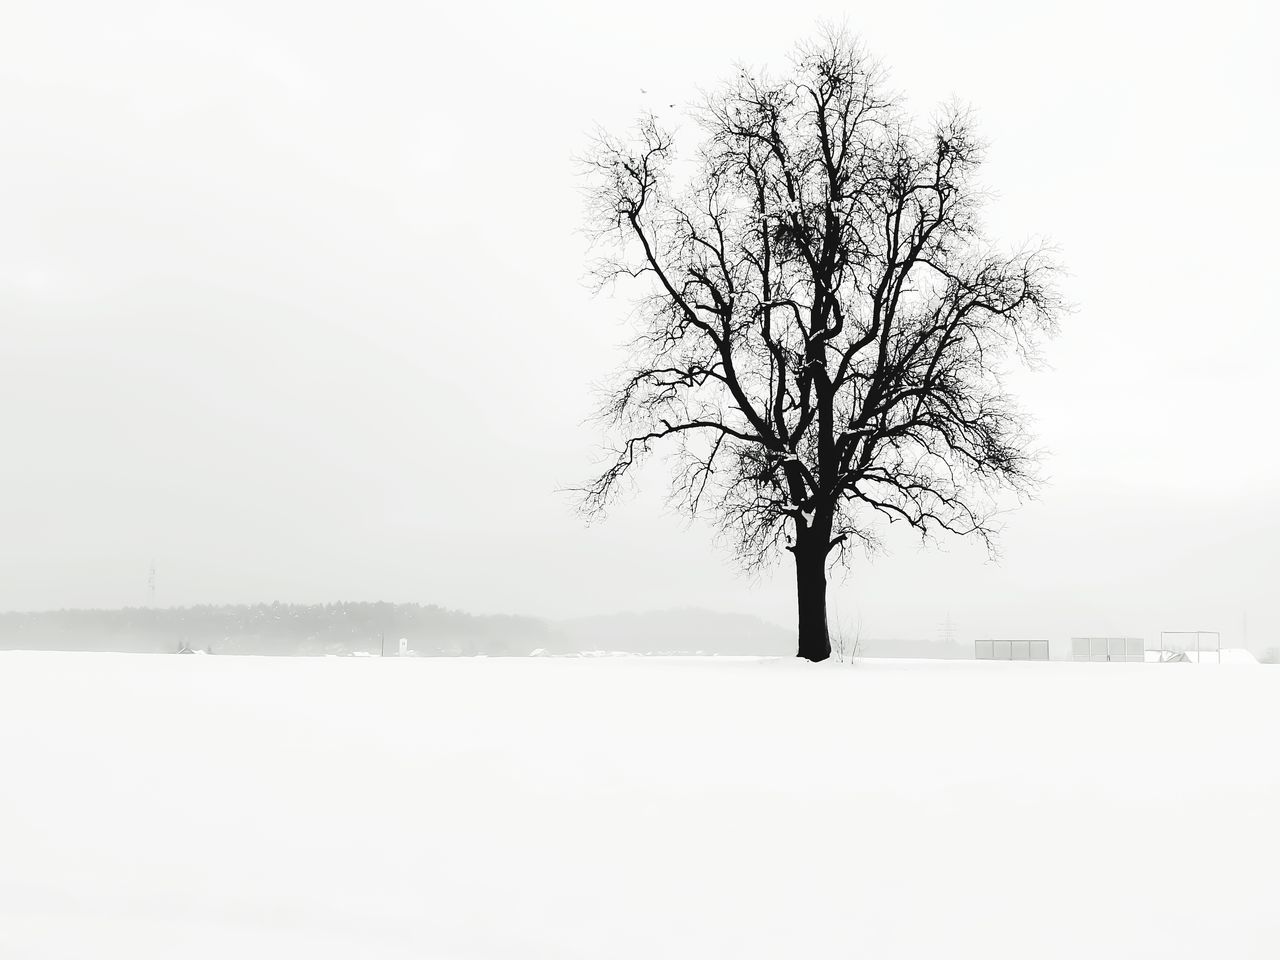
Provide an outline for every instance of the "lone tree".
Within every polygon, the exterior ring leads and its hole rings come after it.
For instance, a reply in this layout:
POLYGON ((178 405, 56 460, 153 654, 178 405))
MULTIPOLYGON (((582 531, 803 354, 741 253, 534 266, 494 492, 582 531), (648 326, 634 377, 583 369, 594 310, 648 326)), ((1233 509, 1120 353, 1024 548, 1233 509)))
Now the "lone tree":
POLYGON ((979 218, 983 197, 974 179, 983 155, 965 111, 948 107, 927 127, 917 126, 884 87, 883 76, 858 45, 838 33, 797 50, 790 75, 779 80, 747 70, 708 96, 691 115, 697 135, 686 156, 677 158, 674 135, 650 115, 625 139, 601 133, 586 161, 593 235, 605 254, 593 272, 602 287, 624 278, 643 283, 630 365, 619 378, 601 412, 619 439, 605 470, 582 491, 588 515, 601 512, 633 466, 658 447, 673 448, 673 497, 694 515, 713 515, 748 569, 761 566, 785 546, 795 557, 799 656, 820 662, 831 654, 826 605, 828 564, 846 561, 851 544, 875 547, 877 520, 902 521, 928 539, 939 532, 978 536, 990 547, 1000 493, 1025 490, 1035 481, 1027 437, 999 376, 1008 358, 1028 359, 1055 322, 1054 265, 1040 247, 997 253, 985 240, 979 218))

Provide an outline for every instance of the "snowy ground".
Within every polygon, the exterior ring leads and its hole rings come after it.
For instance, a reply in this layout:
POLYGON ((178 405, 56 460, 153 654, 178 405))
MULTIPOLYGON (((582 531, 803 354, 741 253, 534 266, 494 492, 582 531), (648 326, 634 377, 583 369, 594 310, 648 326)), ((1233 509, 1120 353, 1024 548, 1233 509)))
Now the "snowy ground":
POLYGON ((1280 668, 1182 665, 869 661, 852 667, 783 661, 616 659, 279 659, 0 653, 0 957, 147 960, 461 958, 652 960, 656 958, 1018 958, 1277 958, 1280 941, 1280 668))

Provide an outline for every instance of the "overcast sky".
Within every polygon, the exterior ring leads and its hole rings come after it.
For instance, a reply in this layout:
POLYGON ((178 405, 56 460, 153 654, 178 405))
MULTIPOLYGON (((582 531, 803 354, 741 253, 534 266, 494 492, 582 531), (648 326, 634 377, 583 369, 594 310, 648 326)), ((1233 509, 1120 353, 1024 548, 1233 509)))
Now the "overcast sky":
POLYGON ((1078 306, 1046 353, 1053 368, 1015 381, 1050 456, 1042 498, 1008 519, 1000 564, 962 542, 937 555, 894 537, 890 554, 857 564, 832 593, 835 614, 874 635, 935 636, 949 614, 960 638, 1218 629, 1237 643, 1247 615, 1250 644, 1280 643, 1273 593, 1280 569, 1279 457, 1273 403, 1277 351, 1277 17, 1270 3, 700 3, 149 3, 4 0, 0 43, 0 609, 144 604, 153 557, 160 603, 391 599, 552 617, 695 604, 792 622, 793 580, 787 563, 757 581, 738 576, 707 530, 665 512, 659 471, 606 522, 586 529, 558 488, 587 478, 601 439, 589 423, 593 383, 620 364, 626 301, 592 297, 584 281, 581 201, 573 161, 596 123, 620 129, 641 109, 687 103, 740 62, 775 65, 823 19, 844 20, 883 61, 917 113, 953 96, 972 104, 991 147, 984 178, 997 195, 988 217, 995 238, 1052 237, 1071 273, 1065 293, 1078 306))

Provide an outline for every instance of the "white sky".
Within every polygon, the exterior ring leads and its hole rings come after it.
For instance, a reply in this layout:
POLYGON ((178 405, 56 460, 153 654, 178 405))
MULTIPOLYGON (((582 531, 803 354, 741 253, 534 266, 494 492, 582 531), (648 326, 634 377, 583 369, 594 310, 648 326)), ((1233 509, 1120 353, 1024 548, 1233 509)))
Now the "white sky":
POLYGON ((619 364, 625 302, 592 298, 583 282, 581 207, 572 160, 595 123, 621 128, 642 108, 687 102, 740 61, 775 64, 823 18, 844 20, 891 69, 894 83, 922 114, 951 96, 974 104, 989 142, 992 233, 1011 242, 1044 233, 1061 247, 1077 309, 1047 353, 1054 369, 1017 380, 1052 457, 1042 499, 1009 519, 1001 564, 960 543, 935 556, 901 540, 889 556, 858 563, 834 596, 840 617, 875 635, 933 635, 949 613, 961 637, 1214 629, 1237 641, 1247 614, 1252 644, 1280 643, 1280 617, 1268 607, 1280 567, 1272 377, 1277 351, 1277 16, 1269 3, 761 3, 529 4, 60 2, 5 0, 0 34, 0 608, 143 604, 153 556, 161 603, 391 599, 557 616, 694 604, 792 620, 791 569, 752 582, 736 574, 707 531, 663 512, 660 471, 606 523, 586 530, 556 488, 587 477, 597 445, 590 385, 619 364))

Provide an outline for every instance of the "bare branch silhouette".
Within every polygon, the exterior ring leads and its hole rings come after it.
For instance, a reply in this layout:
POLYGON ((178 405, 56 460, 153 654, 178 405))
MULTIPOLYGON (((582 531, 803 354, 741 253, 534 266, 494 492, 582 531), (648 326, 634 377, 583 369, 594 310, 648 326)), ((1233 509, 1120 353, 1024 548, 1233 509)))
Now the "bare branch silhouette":
POLYGON ((669 447, 676 463, 673 495, 692 513, 714 517, 747 569, 765 564, 784 546, 794 554, 797 570, 800 655, 817 660, 830 655, 825 601, 827 564, 854 543, 874 546, 877 521, 903 522, 927 537, 941 533, 977 536, 991 546, 1000 492, 1025 492, 1035 483, 1034 460, 1021 418, 1001 382, 1001 368, 1011 359, 1032 359, 1060 309, 1054 287, 1055 263, 1042 247, 998 253, 983 236, 979 216, 984 196, 974 179, 984 154, 966 111, 948 107, 926 128, 916 127, 884 88, 882 73, 858 45, 838 33, 798 50, 791 75, 777 80, 746 70, 706 97, 693 116, 701 140, 690 158, 678 157, 673 134, 647 115, 627 139, 600 133, 587 162, 593 235, 605 255, 592 270, 601 286, 622 279, 640 281, 643 331, 631 345, 631 365, 618 380, 601 413, 620 440, 607 467, 582 491, 585 510, 600 513, 634 465, 659 447, 669 447))

